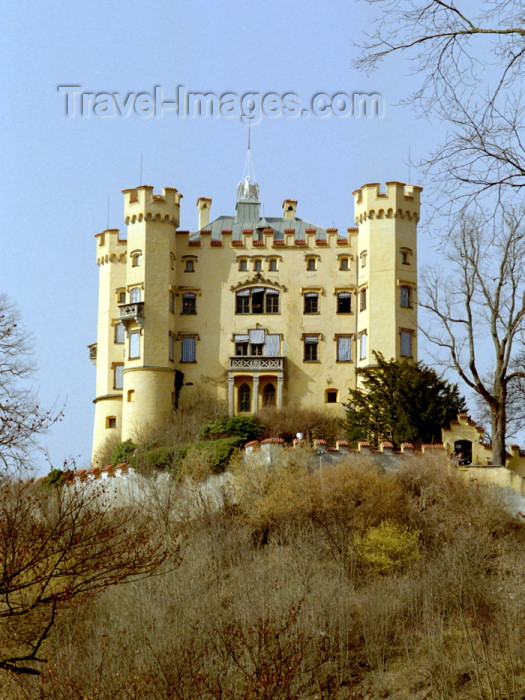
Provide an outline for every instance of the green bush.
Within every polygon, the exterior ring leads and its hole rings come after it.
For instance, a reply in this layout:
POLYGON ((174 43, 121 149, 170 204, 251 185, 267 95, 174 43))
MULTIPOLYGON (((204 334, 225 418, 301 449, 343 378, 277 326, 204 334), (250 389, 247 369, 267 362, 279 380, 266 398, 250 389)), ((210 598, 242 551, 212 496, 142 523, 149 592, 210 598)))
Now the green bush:
POLYGON ((49 472, 43 485, 50 486, 57 486, 61 485, 65 481, 67 477, 67 473, 59 469, 54 469, 49 472))
POLYGON ((230 437, 221 439, 168 447, 163 447, 142 451, 140 455, 138 467, 146 470, 153 469, 170 471, 178 474, 186 461, 200 460, 209 472, 216 473, 223 471, 230 457, 236 448, 244 444, 244 439, 239 437, 230 437))
POLYGON ((134 455, 137 447, 130 438, 126 441, 118 443, 113 450, 111 458, 111 465, 115 466, 123 462, 127 462, 133 466, 134 466, 134 455))
POLYGON ((390 520, 385 520, 377 526, 369 528, 364 536, 356 538, 356 549, 360 557, 373 568, 382 573, 387 573, 401 569, 421 558, 419 543, 420 531, 411 529, 390 520))
POLYGON ((229 418, 219 419, 204 425, 200 432, 200 437, 207 439, 216 439, 222 437, 235 436, 241 438, 244 442, 248 442, 257 438, 261 431, 261 427, 258 421, 254 417, 248 416, 234 416, 229 418))

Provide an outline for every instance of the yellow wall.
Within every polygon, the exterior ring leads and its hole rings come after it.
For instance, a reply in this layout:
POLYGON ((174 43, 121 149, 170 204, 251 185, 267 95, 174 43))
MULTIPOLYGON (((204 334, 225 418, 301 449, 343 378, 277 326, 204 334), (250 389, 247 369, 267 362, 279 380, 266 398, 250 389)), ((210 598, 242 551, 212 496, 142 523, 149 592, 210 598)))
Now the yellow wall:
MULTIPOLYGON (((400 283, 405 282, 415 288, 417 277, 416 223, 419 217, 419 188, 390 182, 382 195, 377 184, 366 185, 354 193, 356 227, 344 232, 326 228, 326 242, 317 240, 315 233, 305 233, 303 243, 297 241, 293 231, 300 223, 285 207, 286 227, 283 243, 274 242, 273 233, 264 233, 260 242, 249 232, 242 233, 242 241, 232 241, 232 233, 223 233, 220 243, 204 230, 198 236, 177 230, 181 195, 175 189, 166 189, 157 197, 150 186, 124 191, 128 242, 118 242, 118 231, 99 234, 97 253, 100 270, 97 352, 97 393, 93 457, 111 431, 106 427, 107 411, 117 412, 117 403, 100 400, 107 393, 121 396, 115 434, 133 438, 143 424, 154 424, 172 413, 175 370, 185 373, 179 400, 187 404, 203 389, 222 400, 229 400, 229 382, 234 385, 232 412, 237 412, 237 388, 244 382, 254 386, 254 372, 250 369, 229 370, 230 358, 235 355, 234 335, 260 328, 281 336, 282 369, 259 369, 259 404, 261 408, 264 385, 282 377, 283 404, 325 409, 341 416, 349 388, 356 385, 355 367, 371 364, 373 348, 383 353, 387 359, 400 357, 399 334, 401 327, 414 330, 413 359, 417 359, 416 310, 400 308, 400 283), (125 346, 115 346, 112 325, 119 316, 116 289, 125 287, 127 294, 134 285, 142 288, 144 319, 126 321, 128 333, 141 330, 141 358, 128 359, 128 337, 125 346), (236 314, 235 291, 252 286, 272 288, 279 292, 279 314, 236 314), (352 362, 337 362, 337 335, 352 335, 352 362), (181 363, 181 338, 188 335, 196 337, 196 362, 181 363), (318 362, 304 362, 304 335, 319 335, 318 362), (111 362, 125 361, 123 390, 113 391, 111 362), (319 293, 319 313, 304 314, 304 294, 310 290, 319 293), (352 313, 337 313, 337 292, 352 292, 352 313), (182 313, 182 295, 187 292, 196 293, 196 315, 182 313), (368 339, 366 359, 359 361, 358 334, 366 329, 368 339), (360 313, 356 290, 367 285, 367 309, 360 313), (326 403, 326 390, 337 390, 337 403, 326 403), (169 361, 169 333, 174 337, 174 361, 169 361), (407 264, 402 264, 401 249, 411 250, 407 264), (340 258, 348 257, 349 269, 341 271, 340 258), (169 290, 174 294, 175 306, 173 313, 169 308, 169 290), (316 270, 308 270, 308 257, 316 260, 316 270), (239 259, 246 259, 248 270, 239 270, 239 259), (142 256, 139 266, 132 263, 137 250, 142 256), (359 255, 366 250, 366 265, 362 268, 359 255), (270 260, 277 260, 277 271, 270 270, 270 260), (193 271, 187 271, 187 260, 193 260, 193 271), (113 253, 120 262, 107 263, 113 253), (255 269, 256 259, 261 261, 260 273, 255 269)), ((208 209, 203 217, 203 202, 209 207, 211 200, 202 198, 198 202, 199 218, 207 226, 208 209)))

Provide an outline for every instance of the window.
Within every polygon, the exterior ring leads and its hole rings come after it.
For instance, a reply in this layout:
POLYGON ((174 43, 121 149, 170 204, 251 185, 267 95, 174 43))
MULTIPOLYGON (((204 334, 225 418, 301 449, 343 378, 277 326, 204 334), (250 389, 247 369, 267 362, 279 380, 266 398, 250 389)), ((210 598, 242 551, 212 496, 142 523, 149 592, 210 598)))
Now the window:
POLYGON ((270 383, 266 384, 263 390, 263 406, 276 406, 276 390, 274 385, 270 383))
POLYGON ((239 271, 247 271, 248 267, 248 261, 245 259, 239 259, 238 263, 238 267, 239 271))
POLYGON ((330 390, 326 390, 326 403, 337 403, 338 395, 338 391, 334 389, 328 389, 330 390))
POLYGON ((359 340, 360 342, 360 358, 361 360, 366 359, 367 353, 367 336, 366 332, 363 332, 360 336, 359 340))
POLYGON ((128 334, 129 340, 129 359, 136 359, 140 358, 140 334, 137 330, 136 332, 131 332, 128 334))
POLYGON ((339 265, 339 269, 342 271, 346 271, 349 270, 349 262, 348 258, 341 258, 340 261, 339 265))
POLYGON ((175 339, 172 333, 169 333, 169 359, 170 361, 174 361, 175 357, 175 339))
POLYGON ((362 251, 360 255, 361 263, 361 267, 366 267, 367 257, 367 251, 365 250, 366 251, 362 251))
POLYGON ((260 343, 254 344, 252 343, 250 346, 250 351, 252 356, 262 356, 263 354, 263 344, 258 344, 260 343))
POLYGON ((410 265, 410 257, 412 252, 410 249, 406 248, 402 248, 400 252, 401 258, 401 263, 404 265, 410 265))
POLYGON ((196 314, 196 294, 192 293, 187 293, 182 295, 182 314, 196 314))
POLYGON ((351 300, 352 294, 348 291, 344 291, 346 292, 341 292, 337 294, 337 313, 340 314, 347 313, 351 313, 351 300))
POLYGON ((113 372, 114 376, 113 387, 115 389, 123 389, 123 377, 124 363, 115 363, 113 366, 113 372))
POLYGON ((131 254, 132 266, 133 267, 139 267, 141 264, 142 254, 138 251, 131 254))
POLYGON ((190 259, 189 259, 185 261, 185 272, 194 272, 195 270, 195 265, 194 260, 190 259))
POLYGON ((411 297, 412 289, 408 286, 400 286, 400 306, 404 308, 412 308, 411 297))
POLYGON ((277 271, 277 260, 275 259, 270 259, 268 265, 269 272, 270 271, 277 271))
POLYGON ((306 265, 307 272, 308 271, 315 271, 316 269, 316 259, 314 258, 307 258, 306 265))
POLYGON ((251 408, 251 392, 250 388, 248 384, 244 383, 239 387, 238 392, 238 412, 250 412, 251 408))
POLYGON ((262 270, 262 261, 261 259, 257 259, 255 260, 254 261, 254 271, 259 272, 262 270))
POLYGON ((126 303, 126 293, 124 290, 120 290, 117 292, 118 298, 118 302, 119 304, 123 304, 126 303))
POLYGON ((278 313, 279 309, 279 297, 278 293, 274 292, 272 290, 268 290, 266 294, 266 313, 278 313))
POLYGON ((412 357, 412 331, 408 330, 401 330, 400 335, 400 355, 403 357, 412 357))
POLYGON ((181 362, 186 363, 190 363, 195 362, 195 350, 196 340, 195 336, 190 336, 186 337, 182 337, 181 348, 181 362))
POLYGON ((169 309, 170 313, 174 313, 175 311, 175 294, 174 292, 170 290, 169 293, 169 309))
POLYGON ((128 390, 127 393, 127 402, 131 402, 135 401, 135 390, 128 390))
POLYGON ((238 356, 247 356, 248 354, 248 341, 244 342, 236 342, 235 345, 235 355, 238 356))
POLYGON ((366 288, 362 288, 364 289, 361 289, 359 297, 360 297, 360 311, 362 311, 366 310, 367 302, 367 292, 366 288))
POLYGON ((116 428, 116 426, 117 420, 115 416, 109 416, 107 417, 106 418, 106 427, 107 429, 111 429, 116 428))
POLYGON ((336 336, 337 346, 337 362, 352 362, 352 336, 348 335, 348 336, 336 336))
POLYGON ((133 287, 130 291, 130 303, 137 303, 141 302, 141 288, 139 287, 133 287))
POLYGON ((279 294, 276 290, 258 287, 240 290, 236 294, 236 314, 263 314, 261 313, 274 314, 279 313, 279 294))
POLYGON ((314 362, 318 361, 318 348, 319 340, 318 336, 304 336, 304 362, 314 362))
POLYGON ((125 341, 125 329, 124 325, 120 322, 116 324, 115 323, 114 332, 114 342, 117 344, 123 344, 125 341))
POLYGON ((319 296, 318 293, 312 292, 306 292, 304 296, 304 314, 316 314, 319 312, 318 299, 319 296))

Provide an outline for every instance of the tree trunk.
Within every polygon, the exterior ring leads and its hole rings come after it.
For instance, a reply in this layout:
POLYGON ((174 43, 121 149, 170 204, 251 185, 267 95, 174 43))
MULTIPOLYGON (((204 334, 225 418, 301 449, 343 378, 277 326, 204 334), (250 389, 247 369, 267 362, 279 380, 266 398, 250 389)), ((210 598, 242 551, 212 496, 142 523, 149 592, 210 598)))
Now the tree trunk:
POLYGON ((505 466, 506 462, 505 436, 506 430, 506 400, 505 398, 495 406, 492 407, 492 460, 493 464, 498 465, 505 466))

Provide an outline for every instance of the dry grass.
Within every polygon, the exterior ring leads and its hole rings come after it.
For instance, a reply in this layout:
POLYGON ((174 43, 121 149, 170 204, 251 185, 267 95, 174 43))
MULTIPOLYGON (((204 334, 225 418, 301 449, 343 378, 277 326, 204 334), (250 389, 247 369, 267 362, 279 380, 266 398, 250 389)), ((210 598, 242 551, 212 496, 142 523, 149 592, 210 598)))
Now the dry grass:
POLYGON ((466 698, 519 700, 525 694, 524 611, 522 596, 525 571, 525 531, 504 513, 492 491, 463 483, 431 462, 393 474, 380 474, 365 463, 355 468, 345 464, 317 473, 302 455, 255 473, 237 465, 238 501, 219 510, 204 507, 193 520, 171 521, 168 531, 181 542, 182 565, 175 571, 109 592, 63 615, 46 651, 49 661, 41 678, 16 680, 5 698, 44 697, 58 700, 74 698, 199 698, 268 699, 311 698, 466 698), (400 532, 419 532, 419 557, 386 573, 355 554, 355 542, 384 521, 398 524, 400 532))

